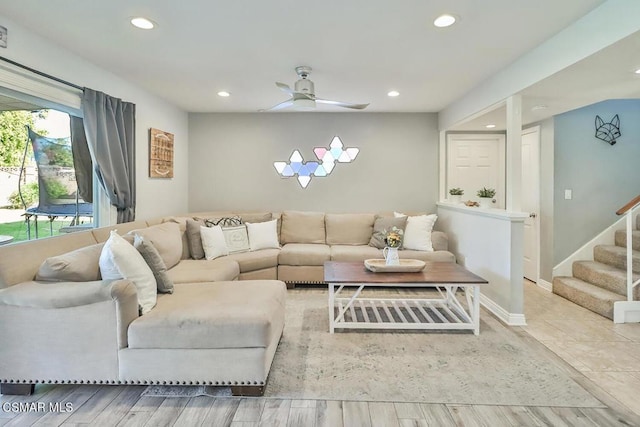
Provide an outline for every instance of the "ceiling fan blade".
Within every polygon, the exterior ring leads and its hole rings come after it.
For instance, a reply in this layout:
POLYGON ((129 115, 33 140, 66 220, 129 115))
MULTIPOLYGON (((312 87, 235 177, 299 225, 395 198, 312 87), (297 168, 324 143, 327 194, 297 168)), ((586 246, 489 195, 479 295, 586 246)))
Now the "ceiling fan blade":
POLYGON ((282 102, 271 107, 267 109, 259 110, 260 112, 271 111, 275 111, 289 107, 295 104, 293 99, 289 99, 287 100, 282 102))
POLYGON ((315 101, 319 103, 337 106, 346 108, 355 109, 361 110, 366 108, 369 104, 354 104, 337 101, 328 100, 317 98, 315 98, 315 101))
POLYGON ((293 94, 294 92, 288 85, 280 82, 276 82, 275 85, 283 91, 289 94, 293 94))

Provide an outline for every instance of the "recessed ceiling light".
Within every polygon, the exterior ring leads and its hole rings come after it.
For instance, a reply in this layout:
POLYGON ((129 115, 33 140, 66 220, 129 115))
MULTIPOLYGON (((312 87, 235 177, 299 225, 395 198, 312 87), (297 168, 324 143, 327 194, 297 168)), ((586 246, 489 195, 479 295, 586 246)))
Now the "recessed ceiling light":
POLYGON ((218 96, 223 97, 229 97, 230 95, 230 93, 226 91, 219 91, 217 94, 218 96))
POLYGON ((386 94, 390 97, 395 97, 399 96, 400 93, 397 91, 393 90, 387 93, 389 94, 386 94))
POLYGON ((495 128, 497 126, 494 124, 487 124, 485 127, 489 129, 495 128))
POLYGON ((147 30, 149 29, 153 29, 156 25, 155 23, 148 19, 143 17, 135 17, 130 20, 131 24, 138 28, 147 30))
POLYGON ((452 15, 448 14, 443 14, 434 20, 434 25, 437 27, 443 28, 444 27, 448 27, 452 25, 456 22, 456 17, 452 15))
POLYGON ((540 104, 542 105, 537 105, 533 107, 532 106, 532 111, 543 110, 548 108, 548 106, 546 105, 540 104))
POLYGON ((640 68, 636 70, 635 69, 635 74, 640 74, 640 68))

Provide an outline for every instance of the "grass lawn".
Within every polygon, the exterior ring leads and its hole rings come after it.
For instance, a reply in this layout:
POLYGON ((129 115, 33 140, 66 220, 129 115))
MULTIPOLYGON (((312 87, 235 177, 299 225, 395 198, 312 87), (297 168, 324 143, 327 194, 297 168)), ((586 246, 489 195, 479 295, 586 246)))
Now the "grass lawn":
MULTIPOLYGON (((15 221, 17 222, 0 223, 0 235, 6 235, 14 237, 14 242, 17 242, 27 240, 27 226, 25 221, 15 221)), ((38 220, 38 237, 41 238, 50 236, 49 220, 38 220)), ((59 235, 58 230, 63 226, 68 225, 69 221, 55 220, 52 225, 54 236, 59 235)), ((35 240, 35 225, 33 220, 31 226, 31 238, 35 240)))

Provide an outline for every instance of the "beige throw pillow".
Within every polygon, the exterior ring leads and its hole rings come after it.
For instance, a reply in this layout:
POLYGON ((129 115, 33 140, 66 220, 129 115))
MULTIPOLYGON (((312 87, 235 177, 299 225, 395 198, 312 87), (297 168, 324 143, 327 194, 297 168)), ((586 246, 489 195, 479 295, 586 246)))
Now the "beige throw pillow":
POLYGON ((406 216, 396 218, 392 217, 377 217, 374 223, 373 233, 369 242, 369 246, 381 249, 385 247, 385 242, 386 232, 389 232, 394 226, 405 231, 407 220, 406 216))

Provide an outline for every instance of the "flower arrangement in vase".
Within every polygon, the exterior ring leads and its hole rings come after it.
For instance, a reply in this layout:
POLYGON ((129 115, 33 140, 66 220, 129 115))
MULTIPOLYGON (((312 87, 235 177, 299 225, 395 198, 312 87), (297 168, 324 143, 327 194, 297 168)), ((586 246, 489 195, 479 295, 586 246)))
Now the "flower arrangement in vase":
POLYGON ((394 226, 388 233, 385 229, 385 236, 384 241, 386 246, 383 250, 383 256, 385 260, 385 265, 400 265, 399 259, 398 250, 402 243, 404 231, 394 226))

